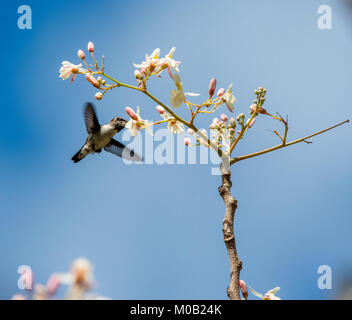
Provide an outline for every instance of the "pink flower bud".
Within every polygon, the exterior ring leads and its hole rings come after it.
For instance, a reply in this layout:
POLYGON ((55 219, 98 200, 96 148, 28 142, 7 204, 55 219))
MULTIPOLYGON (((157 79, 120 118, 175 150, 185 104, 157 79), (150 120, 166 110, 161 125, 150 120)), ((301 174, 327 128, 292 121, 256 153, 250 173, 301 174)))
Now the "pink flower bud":
POLYGON ((87 49, 88 47, 88 51, 92 53, 93 51, 94 53, 94 46, 93 42, 89 41, 88 44, 87 49))
POLYGON ((100 92, 97 92, 95 95, 95 99, 97 100, 101 100, 103 96, 104 95, 100 92))
POLYGON ((156 105, 156 110, 161 114, 165 113, 165 111, 163 107, 159 105, 157 107, 156 105))
POLYGON ((56 274, 52 274, 54 275, 51 275, 46 285, 46 291, 50 296, 54 295, 60 285, 60 279, 58 275, 56 274))
POLYGON ((215 78, 213 78, 210 80, 209 87, 209 95, 211 98, 214 94, 216 87, 217 82, 215 78))
POLYGON ((248 295, 248 291, 247 286, 245 282, 246 281, 240 280, 239 281, 239 285, 243 296, 247 301, 248 295))
POLYGON ((86 80, 90 82, 94 87, 99 88, 100 86, 99 82, 97 80, 94 76, 90 74, 86 74, 86 80))
POLYGON ((248 127, 251 128, 254 124, 256 120, 256 118, 253 118, 249 124, 248 127))
POLYGON ((217 93, 217 96, 220 97, 225 93, 225 89, 224 88, 220 88, 217 93))
POLYGON ((196 132, 192 129, 190 128, 189 128, 188 127, 187 132, 192 135, 196 132))
POLYGON ((186 137, 184 138, 184 142, 186 146, 190 146, 191 142, 190 138, 186 137))
POLYGON ((79 49, 77 53, 78 57, 82 59, 85 59, 85 52, 84 54, 83 50, 79 49))
POLYGON ((138 117, 136 113, 129 107, 126 107, 125 110, 126 112, 130 117, 131 118, 136 121, 138 121, 138 117))
POLYGON ((226 122, 228 119, 228 118, 225 114, 221 114, 221 117, 222 121, 226 122))

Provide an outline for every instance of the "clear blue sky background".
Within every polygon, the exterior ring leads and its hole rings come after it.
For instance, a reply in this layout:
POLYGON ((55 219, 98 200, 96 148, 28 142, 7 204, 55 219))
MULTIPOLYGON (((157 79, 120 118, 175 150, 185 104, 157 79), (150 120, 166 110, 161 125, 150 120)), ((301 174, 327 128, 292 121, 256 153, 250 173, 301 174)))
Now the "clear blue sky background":
MULTIPOLYGON (((74 257, 85 256, 94 263, 99 293, 115 299, 225 299, 229 276, 229 264, 222 235, 223 204, 217 192, 221 177, 210 175, 210 165, 127 165, 108 153, 90 157, 75 166, 70 159, 86 138, 81 109, 85 101, 93 101, 95 90, 86 81, 78 80, 71 85, 57 77, 62 59, 77 62, 76 49, 85 48, 89 39, 95 43, 97 56, 106 54, 106 71, 127 82, 134 82, 132 62, 139 62, 157 46, 165 55, 172 46, 176 46, 175 59, 182 61, 180 69, 186 91, 198 92, 206 97, 209 79, 216 76, 220 87, 233 82, 237 99, 235 113, 248 112, 254 89, 261 85, 268 89, 266 106, 271 111, 290 115, 289 138, 297 138, 351 117, 352 28, 349 12, 341 1, 153 1, 143 1, 6 1, 1 10, 2 50, 0 164, 0 298, 7 299, 17 292, 17 267, 23 264, 32 266, 37 282, 44 282, 53 271, 66 271, 74 257), (317 28, 317 7, 322 4, 331 4, 333 17, 333 30, 323 31, 317 28), (33 30, 17 29, 17 7, 22 4, 31 5, 33 13, 33 30)), ((233 192, 239 202, 235 225, 239 255, 243 261, 242 279, 262 293, 275 286, 281 286, 280 296, 285 299, 323 299, 335 295, 342 274, 352 268, 351 197, 351 124, 314 139, 314 144, 302 144, 241 163, 233 167, 233 192), (317 288, 317 267, 330 264, 333 272, 333 291, 323 291, 317 288)), ((141 105, 146 119, 159 119, 153 103, 143 96, 122 88, 109 93, 101 102, 96 102, 100 120, 105 122, 117 115, 125 115, 123 107, 141 105)), ((268 129, 281 127, 263 118, 240 144, 238 154, 252 152, 277 143, 277 139, 268 129)), ((172 83, 166 74, 163 78, 152 80, 151 91, 167 102, 172 83)), ((197 123, 207 128, 210 119, 204 116, 197 123)))

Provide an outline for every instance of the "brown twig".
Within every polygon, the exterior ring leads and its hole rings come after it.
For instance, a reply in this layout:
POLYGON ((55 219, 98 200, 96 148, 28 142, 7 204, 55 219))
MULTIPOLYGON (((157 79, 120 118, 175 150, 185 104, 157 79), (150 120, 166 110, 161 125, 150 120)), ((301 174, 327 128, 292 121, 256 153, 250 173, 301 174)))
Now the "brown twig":
POLYGON ((242 268, 242 262, 237 255, 236 244, 234 233, 234 219, 235 213, 237 206, 237 201, 231 194, 231 188, 232 184, 231 179, 231 173, 226 173, 222 175, 222 185, 218 189, 219 193, 223 200, 225 205, 225 216, 223 222, 223 230, 224 240, 227 250, 230 262, 230 283, 227 289, 228 297, 232 300, 240 300, 240 290, 239 288, 240 272, 242 268))

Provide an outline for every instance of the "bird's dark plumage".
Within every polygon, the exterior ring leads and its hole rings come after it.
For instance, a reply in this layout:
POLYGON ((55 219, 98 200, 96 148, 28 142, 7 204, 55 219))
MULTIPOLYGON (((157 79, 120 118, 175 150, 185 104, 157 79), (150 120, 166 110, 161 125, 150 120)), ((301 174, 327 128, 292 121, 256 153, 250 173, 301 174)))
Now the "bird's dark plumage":
POLYGON ((111 139, 111 142, 103 149, 106 151, 114 154, 122 158, 127 160, 138 161, 143 161, 142 157, 137 154, 132 150, 125 146, 125 145, 114 139, 111 139))
POLYGON ((72 162, 77 163, 91 153, 100 153, 103 149, 125 159, 135 161, 142 161, 142 158, 124 145, 116 140, 113 139, 113 136, 124 128, 127 122, 125 119, 118 117, 113 118, 108 124, 100 125, 93 106, 91 103, 86 103, 84 111, 84 117, 86 129, 88 133, 88 136, 85 143, 79 151, 72 157, 72 162))
POLYGON ((91 103, 87 103, 84 110, 84 116, 87 133, 90 134, 94 133, 100 130, 100 126, 101 127, 98 120, 93 106, 91 103))

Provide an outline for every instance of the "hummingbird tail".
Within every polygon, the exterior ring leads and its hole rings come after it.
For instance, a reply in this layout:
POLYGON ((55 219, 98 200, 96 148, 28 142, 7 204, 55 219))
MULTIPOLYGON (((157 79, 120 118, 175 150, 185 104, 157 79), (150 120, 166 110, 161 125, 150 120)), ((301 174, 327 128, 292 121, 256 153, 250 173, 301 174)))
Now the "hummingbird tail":
POLYGON ((71 160, 75 163, 76 163, 83 159, 87 154, 85 154, 83 146, 72 158, 71 160))

